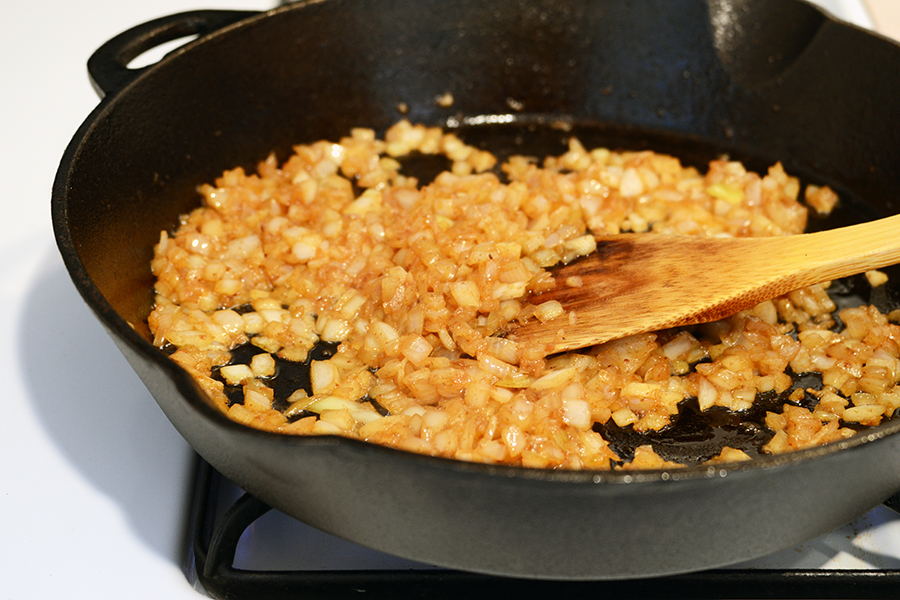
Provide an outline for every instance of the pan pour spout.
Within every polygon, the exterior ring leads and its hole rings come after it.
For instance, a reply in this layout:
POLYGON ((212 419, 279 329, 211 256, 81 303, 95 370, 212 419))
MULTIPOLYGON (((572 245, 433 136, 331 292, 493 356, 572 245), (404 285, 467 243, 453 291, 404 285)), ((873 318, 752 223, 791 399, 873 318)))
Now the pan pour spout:
POLYGON ((824 14, 811 5, 773 1, 765 2, 767 8, 761 11, 749 10, 748 1, 710 0, 709 5, 709 16, 715 47, 722 65, 731 78, 748 87, 757 87, 776 80, 802 55, 826 21, 824 14))

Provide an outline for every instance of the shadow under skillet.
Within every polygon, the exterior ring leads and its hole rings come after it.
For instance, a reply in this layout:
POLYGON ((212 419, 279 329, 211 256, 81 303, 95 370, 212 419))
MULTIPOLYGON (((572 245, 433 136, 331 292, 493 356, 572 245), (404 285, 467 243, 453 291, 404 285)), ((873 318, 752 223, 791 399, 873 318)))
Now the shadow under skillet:
POLYGON ((75 469, 120 506, 133 530, 155 551, 177 561, 181 539, 170 534, 182 528, 172 527, 185 519, 189 475, 192 471, 192 451, 164 415, 77 292, 58 257, 54 256, 52 268, 41 269, 45 273, 27 293, 19 336, 15 341, 23 366, 23 379, 30 390, 30 397, 48 435, 75 469), (39 323, 41 327, 28 327, 27 323, 39 323), (173 498, 172 489, 181 491, 173 498))

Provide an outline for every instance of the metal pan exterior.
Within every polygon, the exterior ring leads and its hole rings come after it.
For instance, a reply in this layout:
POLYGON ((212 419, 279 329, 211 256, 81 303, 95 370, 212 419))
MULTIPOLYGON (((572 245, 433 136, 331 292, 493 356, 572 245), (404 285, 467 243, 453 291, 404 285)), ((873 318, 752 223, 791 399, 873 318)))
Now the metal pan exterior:
POLYGON ((237 164, 251 168, 273 150, 285 154, 294 143, 335 137, 358 125, 383 129, 399 119, 398 104, 406 104, 410 120, 433 124, 524 123, 553 130, 579 126, 646 144, 659 139, 712 153, 726 151, 752 162, 783 160, 789 170, 814 174, 870 206, 853 219, 897 212, 890 194, 900 187, 900 145, 891 105, 900 88, 900 47, 829 18, 804 2, 656 2, 522 1, 498 3, 463 0, 428 3, 397 0, 329 0, 288 5, 268 13, 221 20, 214 30, 134 77, 94 78, 107 96, 76 134, 61 163, 53 194, 53 218, 60 249, 77 287, 180 433, 215 468, 270 505, 330 532, 377 549, 442 566, 501 575, 567 579, 620 579, 694 571, 750 559, 800 542, 839 526, 893 494, 900 480, 895 423, 844 443, 739 465, 642 473, 554 472, 470 464, 415 455, 344 439, 283 437, 240 427, 209 407, 191 379, 149 344, 145 321, 153 300, 149 261, 159 233, 196 204, 195 187, 237 164), (434 99, 449 91, 455 100, 449 109, 436 105, 434 99))

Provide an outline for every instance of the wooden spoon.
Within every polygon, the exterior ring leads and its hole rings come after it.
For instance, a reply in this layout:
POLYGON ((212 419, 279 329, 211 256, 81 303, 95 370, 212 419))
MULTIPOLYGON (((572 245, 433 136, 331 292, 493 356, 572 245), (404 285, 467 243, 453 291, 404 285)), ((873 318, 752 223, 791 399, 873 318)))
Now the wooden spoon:
POLYGON ((900 263, 900 214, 867 223, 802 235, 757 238, 706 238, 661 234, 627 234, 598 237, 598 251, 553 271, 557 284, 554 289, 528 298, 534 305, 550 300, 560 301, 567 314, 543 323, 534 319, 509 331, 510 339, 545 344, 550 352, 558 352, 590 346, 629 335, 672 327, 708 322, 726 317, 764 301, 806 286, 900 263))

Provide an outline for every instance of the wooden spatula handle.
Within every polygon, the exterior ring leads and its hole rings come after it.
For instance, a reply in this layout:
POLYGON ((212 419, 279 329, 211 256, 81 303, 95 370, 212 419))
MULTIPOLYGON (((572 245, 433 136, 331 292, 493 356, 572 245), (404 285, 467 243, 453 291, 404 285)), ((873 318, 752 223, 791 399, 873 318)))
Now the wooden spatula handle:
POLYGON ((788 254, 777 267, 785 272, 796 272, 798 280, 806 281, 805 285, 839 278, 900 263, 900 214, 890 217, 847 227, 785 238, 779 242, 788 254))
POLYGON ((772 298, 806 286, 900 263, 900 219, 899 215, 854 226, 803 235, 756 238, 706 238, 657 234, 630 234, 598 237, 598 251, 591 256, 556 270, 556 288, 531 299, 535 303, 556 300, 566 309, 566 316, 544 323, 530 322, 510 332, 515 338, 545 344, 555 352, 584 347, 636 333, 720 319, 772 298), (576 274, 582 283, 578 288, 563 283, 576 274))

